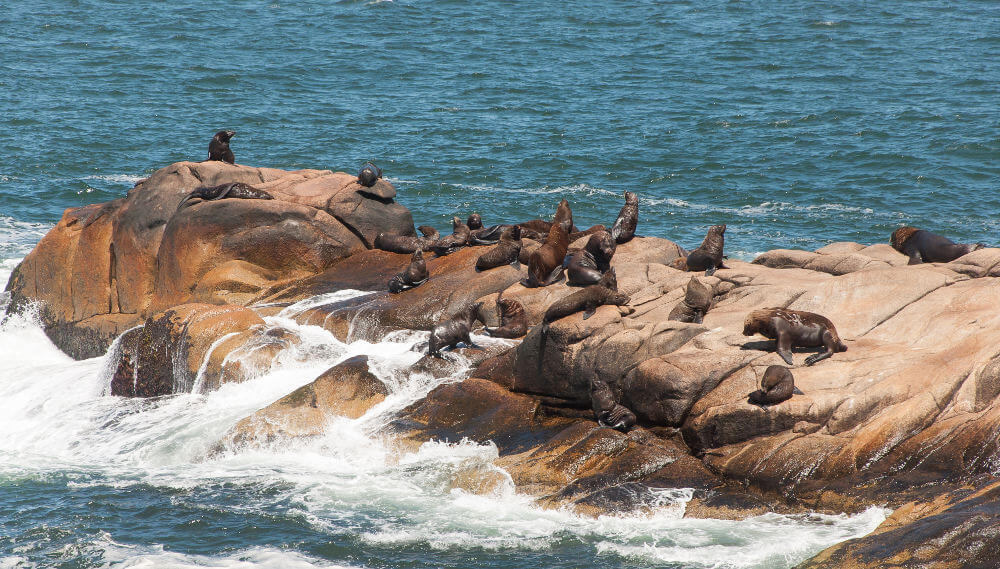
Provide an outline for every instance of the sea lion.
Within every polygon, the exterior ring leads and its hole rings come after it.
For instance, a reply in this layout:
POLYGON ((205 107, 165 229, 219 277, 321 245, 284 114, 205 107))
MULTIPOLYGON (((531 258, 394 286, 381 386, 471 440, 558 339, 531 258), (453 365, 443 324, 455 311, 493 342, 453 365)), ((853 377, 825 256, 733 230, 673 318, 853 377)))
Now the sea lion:
POLYGON ((528 260, 528 276, 520 282, 523 286, 531 288, 545 286, 555 283, 563 277, 563 264, 568 248, 568 234, 561 223, 552 223, 548 237, 543 245, 531 253, 528 260))
POLYGON ((583 310, 583 319, 587 319, 595 313, 597 307, 604 305, 624 306, 630 301, 629 295, 618 292, 615 270, 612 268, 603 275, 598 283, 586 287, 552 303, 546 311, 543 317, 543 325, 547 325, 554 321, 583 310))
POLYGON ((748 395, 748 402, 757 405, 772 405, 780 403, 791 398, 794 393, 803 394, 794 385, 794 379, 790 370, 784 366, 776 365, 770 365, 765 371, 760 383, 760 389, 752 392, 748 395))
POLYGON ((624 406, 616 402, 612 391, 606 382, 596 378, 591 381, 591 396, 592 408, 599 425, 610 427, 627 433, 636 423, 636 417, 634 413, 624 406))
POLYGON ((672 310, 668 316, 668 320, 691 323, 701 324, 704 316, 711 306, 713 299, 712 289, 700 281, 696 277, 692 277, 688 283, 685 296, 672 310))
POLYGON ((573 217, 569 203, 566 199, 562 199, 557 206, 557 209, 552 223, 555 224, 557 223, 561 225, 566 233, 568 235, 574 232, 573 217))
POLYGON ((206 201, 212 201, 227 198, 272 200, 274 199, 272 195, 265 191, 244 183, 238 182, 232 182, 215 186, 204 186, 197 188, 184 197, 178 205, 176 210, 178 211, 188 204, 189 200, 197 198, 206 201))
POLYGON ((418 249, 412 254, 411 261, 406 270, 396 275, 389 281, 388 286, 389 292, 395 294, 407 289, 415 287, 425 282, 428 278, 428 272, 425 261, 422 255, 422 250, 418 249))
POLYGON ((607 231, 606 226, 599 224, 591 227, 585 230, 581 231, 577 231, 570 233, 569 238, 570 244, 581 238, 603 231, 607 231))
POLYGON ((466 224, 472 231, 478 230, 483 228, 482 220, 480 214, 476 213, 473 213, 468 216, 466 224))
POLYGON ((368 162, 360 169, 357 178, 358 183, 363 186, 370 188, 376 183, 378 179, 382 178, 382 169, 377 167, 373 163, 368 162))
POLYGON ((234 155, 229 144, 230 140, 237 132, 230 130, 222 130, 215 134, 209 144, 208 157, 208 161, 222 161, 230 164, 234 164, 234 155))
POLYGON ((624 194, 625 200, 625 204, 621 209, 618 216, 611 229, 611 234, 617 244, 625 243, 634 238, 637 225, 638 215, 638 198, 636 193, 625 191, 624 194))
POLYGON ((616 242, 608 231, 602 231, 591 235, 586 244, 584 249, 574 251, 564 259, 564 265, 567 271, 568 284, 582 286, 595 284, 600 281, 601 277, 610 267, 610 262, 616 250, 616 242))
POLYGON ((684 262, 687 271, 704 271, 707 276, 713 274, 717 268, 727 268, 723 264, 724 235, 726 224, 711 226, 704 240, 700 246, 688 254, 684 262))
POLYGON ((461 221, 459 217, 453 217, 453 234, 440 238, 429 245, 429 248, 435 252, 438 256, 444 256, 468 244, 471 232, 467 225, 461 221))
POLYGON ((500 327, 492 329, 486 328, 485 333, 493 337, 506 338, 518 338, 524 336, 527 332, 527 318, 523 305, 518 301, 502 297, 502 291, 497 301, 497 306, 500 317, 500 327))
POLYGON ((380 232, 376 237, 374 244, 374 248, 391 252, 406 254, 411 254, 420 249, 428 249, 432 243, 439 239, 440 235, 436 229, 430 226, 421 226, 417 228, 423 235, 423 237, 395 235, 380 232))
POLYGON ((909 266, 926 262, 950 262, 966 254, 984 247, 984 243, 968 244, 956 244, 947 238, 928 231, 907 226, 898 229, 893 232, 890 239, 890 243, 894 249, 909 257, 909 266))
POLYGON ((822 346, 826 350, 805 358, 805 364, 810 365, 830 357, 833 353, 846 351, 847 348, 840 339, 832 322, 824 316, 809 312, 778 308, 767 308, 752 311, 745 319, 743 334, 748 337, 758 333, 768 338, 776 340, 776 351, 788 365, 794 365, 791 350, 794 346, 811 347, 822 346))
POLYGON ((440 322, 433 327, 428 341, 428 355, 441 358, 441 350, 454 347, 463 342, 468 346, 479 348, 471 341, 470 334, 472 327, 478 318, 478 312, 482 305, 481 301, 469 305, 463 310, 451 317, 440 322))
POLYGON ((492 248, 477 259, 476 266, 476 271, 483 271, 506 265, 510 265, 520 270, 520 264, 519 259, 522 247, 521 234, 521 228, 518 226, 509 226, 504 231, 498 243, 492 248))

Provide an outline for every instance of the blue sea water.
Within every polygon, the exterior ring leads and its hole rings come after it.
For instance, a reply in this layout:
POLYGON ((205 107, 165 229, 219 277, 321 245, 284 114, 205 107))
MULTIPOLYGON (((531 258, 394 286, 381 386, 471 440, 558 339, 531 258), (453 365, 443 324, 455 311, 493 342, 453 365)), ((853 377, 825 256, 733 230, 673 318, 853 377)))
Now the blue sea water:
MULTIPOLYGON (((237 163, 259 166, 355 171, 367 159, 379 163, 418 223, 448 229, 450 216, 479 210, 487 224, 550 215, 561 197, 569 199, 580 226, 613 222, 626 189, 641 195, 639 234, 663 236, 693 248, 712 224, 727 223, 727 253, 742 259, 778 247, 811 249, 836 241, 883 242, 903 223, 927 228, 962 242, 1000 243, 1000 9, 991 1, 925 2, 491 2, 454 0, 122 3, 102 0, 4 3, 0 11, 0 276, 4 278, 67 208, 117 198, 149 173, 174 161, 204 158, 213 132, 232 127, 237 163)), ((281 452, 204 462, 204 451, 225 428, 218 415, 233 420, 310 378, 312 364, 298 361, 271 390, 182 397, 140 409, 101 396, 101 361, 73 362, 55 352, 30 322, 7 322, 0 331, 6 361, 0 364, 0 409, 0 567, 201 566, 529 567, 550 566, 788 567, 833 542, 867 531, 876 516, 814 520, 780 518, 710 526, 665 515, 594 521, 534 509, 510 492, 487 505, 436 487, 415 490, 404 467, 385 459, 376 470, 330 441, 307 448, 313 464, 281 452), (804 549, 760 537, 800 531, 804 549), (189 434, 176 416, 212 424, 189 434), (774 546, 754 556, 754 538, 774 546), (64 394, 57 378, 79 390, 64 394), (334 470, 317 474, 314 462, 334 470)), ((412 460, 437 477, 455 460, 489 461, 489 448, 429 448, 412 460)), ((376 426, 334 431, 355 434, 379 458, 389 452, 370 441, 376 426)))

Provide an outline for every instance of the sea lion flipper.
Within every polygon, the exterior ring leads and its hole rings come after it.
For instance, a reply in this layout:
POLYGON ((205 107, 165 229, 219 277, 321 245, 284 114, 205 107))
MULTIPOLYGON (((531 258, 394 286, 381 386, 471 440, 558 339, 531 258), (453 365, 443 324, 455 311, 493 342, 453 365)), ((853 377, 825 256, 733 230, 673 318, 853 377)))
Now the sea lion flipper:
POLYGON ((518 259, 514 259, 510 264, 510 266, 517 270, 521 270, 521 264, 519 260, 518 259))
POLYGON ((716 270, 716 267, 711 267, 705 271, 705 276, 712 276, 716 270))
POLYGON ((226 184, 222 189, 218 196, 213 199, 219 200, 224 199, 232 190, 236 184, 226 184))
POLYGON ((564 269, 561 265, 553 269, 546 279, 544 285, 548 285, 553 284, 560 281, 564 276, 564 269))
POLYGON ((793 393, 796 394, 800 395, 804 395, 804 393, 797 387, 793 387, 793 393))

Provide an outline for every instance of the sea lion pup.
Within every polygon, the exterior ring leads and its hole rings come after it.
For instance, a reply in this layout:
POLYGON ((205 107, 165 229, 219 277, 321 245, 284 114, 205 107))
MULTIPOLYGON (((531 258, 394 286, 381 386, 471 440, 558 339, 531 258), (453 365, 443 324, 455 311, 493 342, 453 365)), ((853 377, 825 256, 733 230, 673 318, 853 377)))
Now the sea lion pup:
POLYGON ((625 200, 625 204, 621 209, 618 216, 611 229, 611 234, 616 243, 620 244, 628 242, 634 238, 637 225, 638 215, 638 198, 636 193, 625 191, 624 194, 625 200))
POLYGON ((668 316, 668 320, 690 323, 701 324, 704 316, 711 306, 713 299, 712 289, 700 281, 696 277, 692 277, 687 286, 685 296, 672 310, 668 316))
POLYGON ((688 271, 705 271, 706 276, 712 275, 717 268, 727 268, 723 264, 724 235, 726 224, 711 226, 702 244, 687 255, 685 262, 688 271))
POLYGON ((956 244, 947 238, 928 231, 907 226, 898 229, 893 232, 890 239, 890 243, 894 249, 909 257, 909 266, 926 262, 950 262, 966 254, 984 247, 984 243, 968 244, 956 244))
POLYGON ((368 162, 360 169, 357 178, 358 183, 363 186, 370 188, 376 183, 378 179, 382 178, 382 169, 377 167, 373 163, 368 162))
POLYGON ((457 217, 453 217, 453 234, 440 238, 429 245, 429 248, 434 251, 437 256, 444 256, 468 244, 471 233, 470 228, 457 217))
POLYGON ((592 408, 599 425, 610 427, 627 433, 636 423, 636 417, 633 412, 621 404, 617 403, 611 390, 606 381, 594 378, 591 383, 591 396, 592 408))
POLYGON ((230 164, 234 164, 234 155, 229 144, 230 140, 237 132, 230 130, 222 130, 215 134, 209 144, 208 157, 208 161, 222 161, 230 164))
POLYGON ((423 237, 407 236, 388 234, 380 232, 376 237, 374 244, 374 248, 391 252, 406 254, 411 254, 418 250, 429 248, 431 244, 439 239, 440 235, 435 228, 428 226, 421 226, 417 228, 423 235, 423 237))
POLYGON ((583 310, 583 319, 587 319, 595 313, 597 307, 604 305, 624 306, 631 300, 629 296, 618 291, 615 269, 610 269, 602 277, 598 283, 586 287, 552 303, 546 311, 543 317, 543 331, 547 331, 547 325, 557 320, 583 310))
POLYGON ((821 352, 805 358, 805 365, 812 365, 819 361, 831 357, 833 353, 846 351, 847 347, 842 343, 832 322, 824 316, 809 312, 778 308, 768 308, 751 311, 745 319, 743 334, 748 337, 758 333, 768 338, 776 340, 776 351, 786 363, 794 366, 791 349, 795 346, 810 347, 821 346, 826 349, 821 352))
POLYGON ((790 370, 784 366, 776 365, 770 365, 765 371, 760 383, 760 389, 752 392, 748 395, 748 402, 757 405, 772 405, 780 403, 791 398, 794 393, 803 394, 794 385, 794 379, 790 370))
POLYGON ((510 265, 517 269, 521 269, 519 259, 521 252, 522 245, 521 236, 521 228, 518 226, 508 226, 504 231, 498 243, 492 248, 477 259, 476 266, 476 271, 483 271, 506 265, 510 265))
POLYGON ((468 346, 478 348, 471 340, 470 335, 472 327, 478 318, 478 312, 482 305, 481 301, 469 305, 463 310, 451 317, 440 322, 433 327, 428 341, 428 354, 442 359, 441 350, 454 347, 463 342, 468 346))
POLYGON ((492 329, 486 328, 485 333, 493 337, 506 338, 518 338, 524 336, 528 330, 526 314, 522 304, 516 300, 502 298, 502 291, 497 299, 497 306, 500 317, 500 327, 492 329))
POLYGON ((178 205, 176 211, 178 211, 188 204, 189 200, 197 198, 206 201, 212 201, 227 198, 273 200, 274 199, 272 195, 265 191, 241 182, 233 182, 214 186, 204 186, 197 188, 184 197, 178 205))
POLYGON ((582 286, 590 285, 598 283, 603 275, 610 267, 610 262, 616 250, 616 242, 608 231, 602 231, 591 235, 586 244, 584 249, 574 251, 565 258, 564 265, 567 271, 568 284, 582 286))
POLYGON ((466 223, 470 230, 475 231, 483 228, 482 220, 480 214, 476 213, 473 213, 468 216, 466 223))
POLYGON ((563 275, 563 264, 568 248, 568 234, 561 223, 552 223, 548 237, 544 244, 531 253, 528 260, 528 277, 521 280, 522 285, 529 288, 545 286, 552 284, 562 279, 563 275))
POLYGON ((418 249, 412 254, 411 261, 406 270, 396 275, 389 281, 388 286, 389 292, 395 294, 407 289, 412 288, 424 283, 428 278, 429 273, 422 255, 422 250, 418 249))
POLYGON ((565 232, 568 235, 573 232, 574 227, 572 211, 570 207, 569 203, 566 199, 562 199, 557 206, 557 209, 552 223, 562 225, 565 232))

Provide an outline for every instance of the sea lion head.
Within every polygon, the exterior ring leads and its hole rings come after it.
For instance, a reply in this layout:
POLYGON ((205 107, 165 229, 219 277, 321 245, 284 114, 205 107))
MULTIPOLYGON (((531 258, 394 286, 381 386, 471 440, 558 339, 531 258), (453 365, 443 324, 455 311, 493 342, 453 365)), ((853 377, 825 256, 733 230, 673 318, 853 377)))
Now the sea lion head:
POLYGON ((626 204, 631 205, 636 205, 638 202, 638 198, 637 193, 626 191, 625 190, 624 195, 626 204))
POLYGON ((615 269, 613 267, 607 271, 602 276, 598 284, 599 285, 614 291, 618 291, 618 286, 615 269))
POLYGON ((521 239, 521 226, 514 225, 505 230, 508 235, 507 239, 516 240, 521 239))
POLYGON ((455 216, 454 215, 452 220, 453 224, 453 231, 456 230, 463 225, 463 223, 459 217, 455 216))
POLYGON ((726 229, 726 224, 722 224, 718 225, 714 225, 710 227, 709 232, 710 234, 723 235, 726 229))
POLYGON ((482 228, 483 226, 480 214, 476 213, 471 213, 468 217, 466 224, 470 230, 477 230, 482 228))
POLYGON ((432 239, 437 239, 441 237, 437 229, 431 226, 423 225, 417 228, 425 238, 432 239))
POLYGON ((423 260, 423 250, 418 248, 414 252, 411 257, 411 262, 414 262, 423 260))
POLYGON ((605 231, 600 231, 591 235, 584 249, 589 252, 596 258, 610 260, 616 251, 616 242, 609 232, 605 231))
POLYGON ((687 256, 680 256, 675 259, 671 264, 672 267, 682 271, 687 271, 687 256))
POLYGON ((369 161, 360 169, 357 177, 358 183, 365 187, 372 187, 378 179, 382 177, 382 170, 369 161))
POLYGON ((221 142, 228 143, 232 137, 237 133, 231 130, 223 130, 216 133, 213 138, 221 142))
POLYGON ((744 336, 751 336, 762 331, 762 326, 770 316, 771 310, 769 309, 759 309, 750 312, 745 319, 743 333, 744 336))
POLYGON ((902 253, 902 250, 905 244, 919 229, 909 226, 905 226, 900 228, 899 228, 893 232, 890 238, 890 245, 896 250, 902 253))

